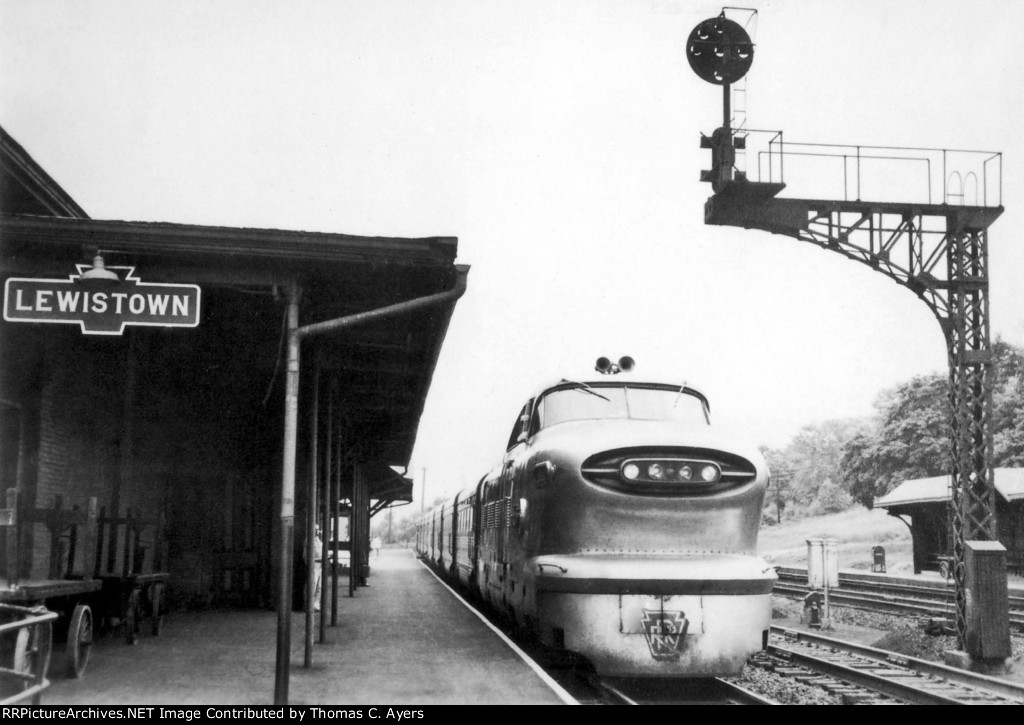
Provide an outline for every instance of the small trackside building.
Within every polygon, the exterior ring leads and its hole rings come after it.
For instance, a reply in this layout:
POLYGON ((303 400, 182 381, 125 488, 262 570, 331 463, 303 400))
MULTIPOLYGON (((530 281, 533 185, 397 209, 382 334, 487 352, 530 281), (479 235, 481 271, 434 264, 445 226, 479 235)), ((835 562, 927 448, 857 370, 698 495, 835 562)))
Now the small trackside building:
MULTIPOLYGON (((904 481, 890 492, 876 499, 873 505, 906 522, 911 531, 913 544, 914 573, 919 573, 924 570, 938 570, 941 557, 952 555, 952 535, 950 515, 951 485, 949 475, 904 481)), ((995 468, 993 476, 996 499, 997 539, 1006 549, 1007 569, 1013 572, 1024 575, 1024 468, 995 468)))

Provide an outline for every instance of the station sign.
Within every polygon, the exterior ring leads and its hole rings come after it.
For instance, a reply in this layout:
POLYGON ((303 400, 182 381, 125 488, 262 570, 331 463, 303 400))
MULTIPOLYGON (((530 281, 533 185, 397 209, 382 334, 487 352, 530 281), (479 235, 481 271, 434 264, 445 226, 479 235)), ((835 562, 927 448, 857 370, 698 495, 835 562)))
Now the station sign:
POLYGON ((78 324, 84 334, 101 335, 122 335, 126 326, 197 327, 200 319, 201 290, 198 285, 146 283, 134 275, 134 267, 106 267, 117 274, 119 280, 97 284, 79 279, 90 266, 78 264, 78 274, 71 274, 65 279, 12 278, 5 282, 3 319, 10 322, 78 324))

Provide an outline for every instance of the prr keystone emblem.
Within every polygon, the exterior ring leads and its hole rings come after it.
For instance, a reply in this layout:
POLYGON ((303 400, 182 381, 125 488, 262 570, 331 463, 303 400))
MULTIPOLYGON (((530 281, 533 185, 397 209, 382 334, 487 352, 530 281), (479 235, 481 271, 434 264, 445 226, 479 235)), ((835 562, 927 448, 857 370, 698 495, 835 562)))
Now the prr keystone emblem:
POLYGON ((89 266, 78 264, 78 273, 62 279, 11 278, 6 281, 4 300, 4 320, 12 322, 79 324, 84 334, 103 335, 122 335, 126 326, 195 327, 199 325, 201 291, 198 285, 146 283, 134 276, 134 267, 107 267, 118 274, 118 280, 95 286, 80 279, 89 266))
POLYGON ((642 618, 643 631, 653 659, 660 661, 674 661, 679 659, 680 653, 680 648, 687 631, 689 623, 683 611, 652 610, 644 608, 642 618))

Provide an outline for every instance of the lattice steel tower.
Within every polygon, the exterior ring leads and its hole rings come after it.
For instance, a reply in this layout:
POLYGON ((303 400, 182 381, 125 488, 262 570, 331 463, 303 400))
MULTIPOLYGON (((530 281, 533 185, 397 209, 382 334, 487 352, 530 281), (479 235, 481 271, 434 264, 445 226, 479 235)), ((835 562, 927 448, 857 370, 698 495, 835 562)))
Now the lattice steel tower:
POLYGON ((991 464, 992 358, 990 342, 988 228, 1001 213, 1001 153, 954 150, 783 143, 783 133, 732 128, 729 87, 749 71, 755 47, 742 25, 722 15, 700 23, 689 36, 687 52, 691 67, 704 80, 723 87, 723 124, 710 138, 702 135, 701 146, 712 150, 712 169, 701 173, 701 180, 711 182, 714 193, 705 204, 705 223, 764 230, 805 241, 865 264, 913 291, 934 312, 945 336, 949 366, 951 504, 958 644, 974 661, 999 661, 1011 656, 1006 601, 1005 551, 999 560, 999 547, 981 543, 996 541, 995 497, 991 464), (801 162, 815 163, 814 196, 831 188, 822 181, 821 168, 834 168, 841 181, 831 186, 835 199, 777 198, 786 186, 783 170, 801 162), (970 597, 967 566, 975 550, 988 556, 970 597), (890 198, 914 200, 862 201, 862 191, 890 198), (753 168, 738 168, 737 149, 753 168), (1002 600, 998 602, 999 576, 1002 580, 1002 600))

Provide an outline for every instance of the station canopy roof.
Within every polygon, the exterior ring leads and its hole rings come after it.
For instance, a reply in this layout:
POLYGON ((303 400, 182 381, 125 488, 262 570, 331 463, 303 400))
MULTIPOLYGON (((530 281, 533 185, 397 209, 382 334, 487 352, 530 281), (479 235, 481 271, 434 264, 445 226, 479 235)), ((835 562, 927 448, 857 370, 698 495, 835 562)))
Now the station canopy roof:
MULTIPOLYGON (((893 509, 909 506, 923 504, 949 502, 951 498, 951 477, 947 475, 920 479, 906 480, 888 493, 874 500, 874 506, 878 508, 893 509)), ((996 491, 1007 501, 1024 500, 1024 468, 996 468, 993 472, 993 484, 996 491)))
MULTIPOLYGON (((455 264, 457 240, 453 237, 395 238, 315 232, 91 219, 11 137, 0 128, 0 261, 3 277, 52 277, 73 272, 76 264, 89 264, 98 250, 103 253, 107 266, 130 265, 163 283, 192 283, 232 301, 218 307, 218 326, 230 334, 233 326, 262 326, 260 340, 270 341, 270 368, 259 373, 267 380, 283 362, 276 353, 282 339, 283 315, 277 313, 260 320, 240 299, 280 300, 292 281, 301 287, 299 326, 353 316, 464 286, 469 267, 455 264)), ((377 478, 380 488, 395 489, 394 473, 388 466, 408 466, 427 393, 455 303, 451 301, 305 339, 302 346, 303 362, 317 364, 333 387, 339 420, 356 435, 366 458, 383 467, 377 478)), ((303 387, 310 377, 304 365, 303 387)))

